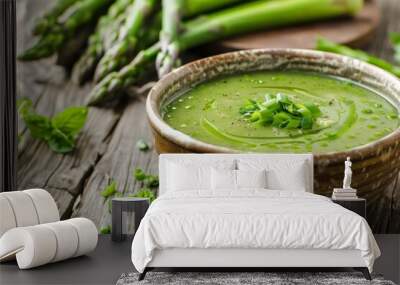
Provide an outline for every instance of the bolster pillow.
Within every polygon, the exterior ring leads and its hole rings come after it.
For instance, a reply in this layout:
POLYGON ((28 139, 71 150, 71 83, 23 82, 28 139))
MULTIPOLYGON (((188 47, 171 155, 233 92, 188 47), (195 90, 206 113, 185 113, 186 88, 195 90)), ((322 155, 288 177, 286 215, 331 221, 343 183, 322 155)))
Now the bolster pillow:
POLYGON ((85 218, 72 218, 74 219, 26 227, 14 228, 6 232, 0 239, 0 261, 5 261, 16 257, 17 262, 20 269, 26 269, 82 255, 94 250, 97 244, 98 234, 97 229, 93 222, 85 218))
POLYGON ((46 191, 42 189, 29 189, 31 190, 7 192, 0 193, 0 237, 9 230, 16 227, 23 227, 46 223, 60 221, 57 205, 51 195, 46 191))

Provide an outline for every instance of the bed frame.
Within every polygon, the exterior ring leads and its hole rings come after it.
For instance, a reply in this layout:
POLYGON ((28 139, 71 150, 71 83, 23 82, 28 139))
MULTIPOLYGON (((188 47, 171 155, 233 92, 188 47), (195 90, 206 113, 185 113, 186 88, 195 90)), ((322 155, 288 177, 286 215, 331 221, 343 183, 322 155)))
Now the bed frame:
MULTIPOLYGON (((284 268, 290 270, 290 268, 352 268, 363 273, 364 277, 368 280, 372 279, 359 250, 301 249, 275 249, 221 248, 216 249, 214 248, 200 249, 192 248, 171 248, 169 249, 156 250, 152 260, 145 269, 139 276, 139 280, 143 280, 148 271, 158 268, 183 268, 187 269, 196 268, 210 269, 211 270, 218 268, 228 268, 234 271, 244 271, 256 268, 256 269, 277 268, 284 268)), ((228 159, 234 160, 241 157, 250 157, 274 160, 286 159, 305 160, 309 167, 307 192, 313 192, 313 158, 312 154, 200 154, 164 154, 160 156, 159 164, 160 184, 160 195, 166 191, 163 187, 167 178, 166 171, 166 160, 188 160, 192 163, 197 163, 201 164, 212 163, 213 160, 228 159)))
POLYGON ((156 250, 152 260, 145 269, 139 276, 139 280, 143 280, 147 272, 157 268, 230 268, 236 271, 244 271, 255 268, 259 269, 266 268, 287 268, 289 272, 291 268, 352 268, 363 273, 364 277, 368 280, 372 279, 359 250, 297 249, 238 249, 234 248, 220 249, 215 249, 171 248, 173 249, 156 250))

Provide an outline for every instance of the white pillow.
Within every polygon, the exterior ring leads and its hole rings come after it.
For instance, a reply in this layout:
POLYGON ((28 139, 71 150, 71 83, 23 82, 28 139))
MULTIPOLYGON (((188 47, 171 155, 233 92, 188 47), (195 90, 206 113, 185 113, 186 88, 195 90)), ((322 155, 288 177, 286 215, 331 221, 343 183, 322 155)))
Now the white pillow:
POLYGON ((220 169, 212 168, 211 173, 211 179, 212 187, 211 185, 212 190, 236 190, 236 170, 224 169, 220 169))
POLYGON ((167 172, 168 176, 167 179, 167 191, 183 191, 193 189, 211 189, 211 181, 210 177, 211 173, 211 167, 202 167, 190 165, 186 165, 173 163, 168 163, 168 167, 167 172))
POLYGON ((303 160, 288 159, 282 160, 269 160, 269 161, 258 159, 240 159, 237 161, 239 170, 254 170, 267 169, 267 188, 275 190, 300 191, 304 192, 311 188, 309 184, 314 182, 310 178, 310 171, 307 161, 303 160))
POLYGON ((211 168, 222 169, 236 169, 236 161, 231 159, 206 159, 213 157, 205 155, 203 160, 190 159, 190 155, 183 155, 179 158, 171 159, 166 160, 164 165, 165 169, 165 179, 160 181, 163 185, 166 192, 173 191, 198 190, 206 190, 211 191, 211 168))
POLYGON ((264 168, 263 170, 236 170, 236 177, 237 187, 238 189, 243 188, 267 188, 267 172, 264 168))

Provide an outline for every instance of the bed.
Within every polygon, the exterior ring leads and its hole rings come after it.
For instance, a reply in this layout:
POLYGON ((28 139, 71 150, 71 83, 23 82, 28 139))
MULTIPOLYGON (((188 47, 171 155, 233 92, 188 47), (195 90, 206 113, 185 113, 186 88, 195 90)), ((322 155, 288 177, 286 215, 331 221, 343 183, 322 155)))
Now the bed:
POLYGON ((232 267, 242 271, 246 268, 295 267, 351 267, 361 271, 368 280, 374 261, 379 256, 380 252, 369 226, 364 218, 334 203, 327 197, 313 194, 313 158, 310 154, 164 154, 159 159, 160 186, 159 197, 153 203, 142 220, 133 240, 132 247, 132 261, 136 269, 141 273, 138 279, 143 279, 147 271, 154 268, 213 267, 232 267))

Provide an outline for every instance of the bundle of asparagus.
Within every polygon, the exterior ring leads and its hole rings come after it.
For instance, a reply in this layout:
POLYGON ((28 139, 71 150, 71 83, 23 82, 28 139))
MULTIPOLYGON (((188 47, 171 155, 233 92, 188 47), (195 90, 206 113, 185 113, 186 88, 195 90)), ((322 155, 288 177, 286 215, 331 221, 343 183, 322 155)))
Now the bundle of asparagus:
POLYGON ((361 9, 364 0, 259 0, 255 1, 233 0, 108 0, 57 0, 55 5, 35 26, 34 33, 40 36, 39 42, 20 56, 21 60, 32 60, 49 56, 55 53, 80 30, 91 23, 97 23, 96 29, 87 40, 87 47, 74 67, 73 76, 80 84, 92 78, 98 82, 88 98, 88 105, 99 105, 119 98, 129 86, 138 84, 148 72, 157 70, 160 78, 180 64, 179 53, 197 46, 231 36, 261 29, 319 20, 345 15, 353 15, 361 9))
MULTIPOLYGON (((239 5, 209 14, 182 23, 182 32, 177 36, 175 41, 170 43, 166 50, 174 51, 173 57, 177 58, 178 51, 183 51, 207 43, 230 36, 264 28, 281 26, 290 24, 299 23, 356 13, 362 8, 363 0, 336 1, 326 0, 283 0, 275 1, 261 0, 239 5)), ((100 105, 108 101, 114 100, 120 97, 126 88, 137 83, 149 68, 153 67, 158 54, 162 54, 158 57, 163 57, 162 45, 166 44, 159 42, 140 52, 132 61, 117 72, 112 72, 94 87, 87 101, 87 105, 100 105)), ((175 65, 167 61, 159 74, 168 73, 175 65)), ((164 8, 163 13, 169 11, 164 8)), ((173 17, 165 17, 173 20, 173 17)))
POLYGON ((116 0, 109 9, 108 13, 100 18, 94 33, 90 36, 87 48, 75 66, 73 74, 75 80, 81 84, 89 80, 93 75, 96 67, 106 50, 110 49, 117 39, 118 37, 118 27, 123 24, 128 15, 126 8, 133 4, 133 0, 116 0))
POLYGON ((53 9, 53 10, 46 14, 42 20, 37 23, 34 29, 34 34, 40 35, 39 41, 32 47, 27 50, 19 56, 19 59, 24 60, 34 60, 53 55, 58 50, 83 27, 96 20, 101 14, 105 12, 107 8, 113 1, 111 0, 87 0, 83 1, 73 0, 60 0, 53 9))

